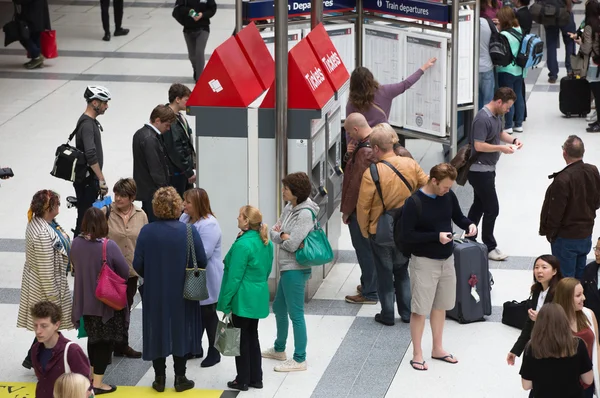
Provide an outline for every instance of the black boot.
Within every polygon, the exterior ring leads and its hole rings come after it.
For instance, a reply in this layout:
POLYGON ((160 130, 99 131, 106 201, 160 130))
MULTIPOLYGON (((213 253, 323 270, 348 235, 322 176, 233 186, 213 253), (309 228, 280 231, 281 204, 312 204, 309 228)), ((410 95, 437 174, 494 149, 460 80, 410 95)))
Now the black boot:
POLYGON ((166 376, 155 376, 155 380, 152 384, 152 388, 158 392, 164 392, 166 383, 166 376))
POLYGON ((201 367, 205 368, 214 366, 215 365, 220 362, 220 358, 221 358, 220 354, 216 348, 214 347, 209 347, 207 358, 203 360, 201 364, 201 367))
POLYGON ((111 40, 111 35, 109 31, 106 31, 105 34, 102 39, 103 41, 107 41, 107 42, 111 40))
POLYGON ((600 123, 597 123, 592 125, 586 129, 586 132, 594 132, 592 133, 600 132, 600 123))
POLYGON ((186 376, 177 376, 176 374, 174 385, 176 392, 181 392, 194 388, 195 384, 193 380, 188 380, 186 376))

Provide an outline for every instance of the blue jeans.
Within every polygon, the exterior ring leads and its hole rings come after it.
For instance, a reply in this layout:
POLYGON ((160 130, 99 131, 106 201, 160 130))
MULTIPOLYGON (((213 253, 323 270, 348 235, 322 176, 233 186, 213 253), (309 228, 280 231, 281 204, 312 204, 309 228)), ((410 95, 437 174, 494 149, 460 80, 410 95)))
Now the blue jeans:
POLYGON ((493 69, 487 72, 479 72, 479 105, 478 109, 482 109, 485 104, 487 104, 492 101, 494 95, 495 89, 495 80, 494 71, 493 69))
POLYGON ((348 220, 349 222, 348 226, 351 238, 352 244, 355 250, 362 275, 361 276, 362 295, 366 298, 373 300, 378 300, 377 289, 377 278, 372 251, 368 238, 366 238, 362 235, 355 212, 350 215, 348 220))
POLYGON ((395 246, 382 246, 375 243, 371 237, 369 240, 371 247, 377 276, 378 286, 378 294, 381 307, 381 319, 386 322, 394 323, 395 319, 394 305, 394 301, 397 300, 398 311, 402 319, 406 321, 410 320, 411 309, 410 304, 411 298, 410 281, 408 271, 408 267, 409 259, 397 250, 395 246))
POLYGON ((559 69, 557 58, 557 51, 559 36, 559 32, 561 32, 563 41, 565 45, 565 67, 568 73, 572 71, 570 55, 575 55, 575 42, 569 37, 568 32, 575 33, 576 29, 573 12, 570 15, 570 21, 567 25, 562 27, 552 26, 544 26, 546 37, 546 63, 549 70, 548 76, 555 79, 557 78, 559 69))
POLYGON ((306 283, 310 276, 311 271, 299 270, 282 271, 273 305, 273 311, 276 317, 277 335, 274 345, 275 351, 281 352, 285 351, 289 327, 289 319, 291 319, 294 333, 294 352, 293 359, 299 363, 306 361, 307 334, 304 313, 304 299, 306 283))
POLYGON ((28 51, 30 59, 38 58, 41 54, 41 32, 34 32, 30 31, 30 36, 28 40, 21 40, 20 42, 23 47, 28 51))
POLYGON ((523 94, 523 76, 515 76, 509 73, 501 72, 498 75, 499 87, 510 87, 515 93, 517 98, 513 105, 505 116, 505 129, 513 128, 513 119, 514 121, 514 127, 521 127, 524 119, 525 105, 523 94))
POLYGON ((592 245, 592 240, 590 235, 589 237, 582 239, 568 239, 557 237, 555 241, 551 243, 551 247, 552 255, 556 256, 560 262, 560 266, 563 277, 574 277, 581 280, 587 261, 587 256, 590 252, 592 245))

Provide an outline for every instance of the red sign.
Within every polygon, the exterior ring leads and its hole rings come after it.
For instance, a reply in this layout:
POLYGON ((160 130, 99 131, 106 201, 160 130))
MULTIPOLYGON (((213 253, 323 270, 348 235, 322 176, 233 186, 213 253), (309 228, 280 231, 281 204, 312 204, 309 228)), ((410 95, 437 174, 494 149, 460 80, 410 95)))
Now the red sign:
MULTIPOLYGON (((334 91, 327 78, 319 61, 313 52, 307 40, 303 39, 293 48, 288 52, 288 109, 322 109, 325 105, 334 95, 334 91)), ((275 89, 273 85, 267 94, 260 108, 274 108, 275 104, 275 89)))
POLYGON ((350 76, 341 58, 323 25, 320 24, 314 28, 306 37, 312 49, 320 62, 321 66, 334 90, 337 91, 347 82, 350 76))
POLYGON ((275 76, 275 64, 254 22, 244 28, 235 36, 246 58, 249 62, 263 89, 264 90, 268 89, 273 83, 275 76))
POLYGON ((240 107, 246 107, 258 98, 264 91, 253 69, 237 41, 234 37, 230 37, 215 50, 209 60, 196 85, 188 102, 187 106, 240 107))

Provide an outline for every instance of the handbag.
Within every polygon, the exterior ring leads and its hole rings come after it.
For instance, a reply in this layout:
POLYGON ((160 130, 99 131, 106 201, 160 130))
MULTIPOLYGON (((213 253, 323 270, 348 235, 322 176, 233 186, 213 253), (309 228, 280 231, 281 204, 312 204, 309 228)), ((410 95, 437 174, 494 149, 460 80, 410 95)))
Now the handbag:
POLYGON ((42 32, 41 31, 40 39, 41 53, 46 59, 50 59, 58 57, 58 53, 56 37, 56 30, 47 30, 42 32))
POLYGON ((192 232, 192 227, 190 224, 186 224, 187 240, 187 254, 186 267, 189 266, 190 252, 193 264, 193 268, 186 268, 185 272, 185 279, 183 293, 185 299, 195 301, 201 301, 209 298, 209 293, 207 288, 206 273, 205 269, 198 268, 192 232))
MULTIPOLYGON (((372 238, 377 245, 386 246, 395 246, 394 235, 394 224, 396 219, 399 215, 402 208, 393 209, 387 210, 384 201, 376 163, 372 163, 370 166, 370 172, 383 206, 383 212, 378 221, 376 229, 376 233, 372 238)), ((413 189, 409 182, 406 179, 395 167, 385 160, 380 161, 393 170, 396 175, 402 180, 412 194, 413 189)))
POLYGON ((581 77, 585 77, 587 73, 585 66, 584 58, 583 54, 580 52, 576 55, 570 55, 570 58, 572 70, 575 75, 581 77))
POLYGON ((5 40, 4 44, 7 46, 14 42, 23 40, 24 41, 28 40, 30 36, 29 28, 26 22, 19 18, 20 10, 20 6, 14 4, 14 10, 13 19, 7 23, 3 26, 3 30, 5 34, 5 40))
POLYGON ((56 149, 53 167, 50 174, 58 178, 76 183, 80 183, 85 180, 88 170, 87 161, 84 152, 69 144, 76 134, 79 129, 80 123, 79 121, 74 131, 70 134, 66 143, 61 145, 56 149))
POLYGON ((306 209, 311 212, 314 224, 314 227, 303 241, 304 247, 295 252, 296 261, 301 265, 306 266, 316 266, 325 264, 330 262, 334 259, 334 254, 327 237, 325 233, 322 229, 312 209, 306 209))
POLYGON ((522 330, 525 325, 528 318, 528 310, 530 307, 530 299, 528 299, 520 302, 514 301, 508 301, 503 304, 502 321, 503 324, 514 327, 522 330))
POLYGON ((219 321, 218 324, 214 346, 222 356, 240 356, 240 351, 241 329, 234 327, 233 323, 229 315, 224 315, 223 321, 219 321))
POLYGON ((80 325, 79 325, 77 338, 79 339, 88 337, 87 332, 85 329, 84 320, 83 316, 81 316, 80 319, 80 325))
POLYGON ((127 287, 125 279, 121 277, 108 265, 107 260, 106 251, 108 239, 102 239, 102 267, 98 276, 95 294, 97 299, 115 310, 119 311, 127 307, 127 297, 126 293, 127 287))

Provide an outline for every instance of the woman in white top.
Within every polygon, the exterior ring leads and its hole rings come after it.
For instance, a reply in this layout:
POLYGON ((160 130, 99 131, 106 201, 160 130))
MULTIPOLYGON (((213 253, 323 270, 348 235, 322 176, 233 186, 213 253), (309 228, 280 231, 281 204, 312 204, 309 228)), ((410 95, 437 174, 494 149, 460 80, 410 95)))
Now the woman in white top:
POLYGON ((190 353, 196 357, 202 357, 201 341, 204 330, 206 330, 209 343, 207 358, 201 363, 201 367, 210 367, 220 362, 220 355, 214 346, 218 319, 216 311, 216 304, 219 298, 219 293, 222 281, 224 269, 221 247, 222 233, 218 222, 211 209, 209 197, 203 188, 194 188, 184 192, 184 213, 180 218, 181 222, 193 224, 200 235, 205 249, 207 260, 206 275, 209 298, 200 302, 200 308, 202 319, 202 329, 197 337, 196 352, 190 353))
POLYGON ((558 283, 562 278, 562 274, 560 268, 560 263, 557 257, 546 254, 538 257, 534 263, 533 275, 534 283, 531 288, 531 297, 530 304, 531 308, 528 311, 529 317, 517 341, 507 356, 507 363, 512 366, 515 362, 515 358, 521 355, 531 337, 531 333, 533 328, 537 313, 545 303, 552 302, 555 288, 558 283))

